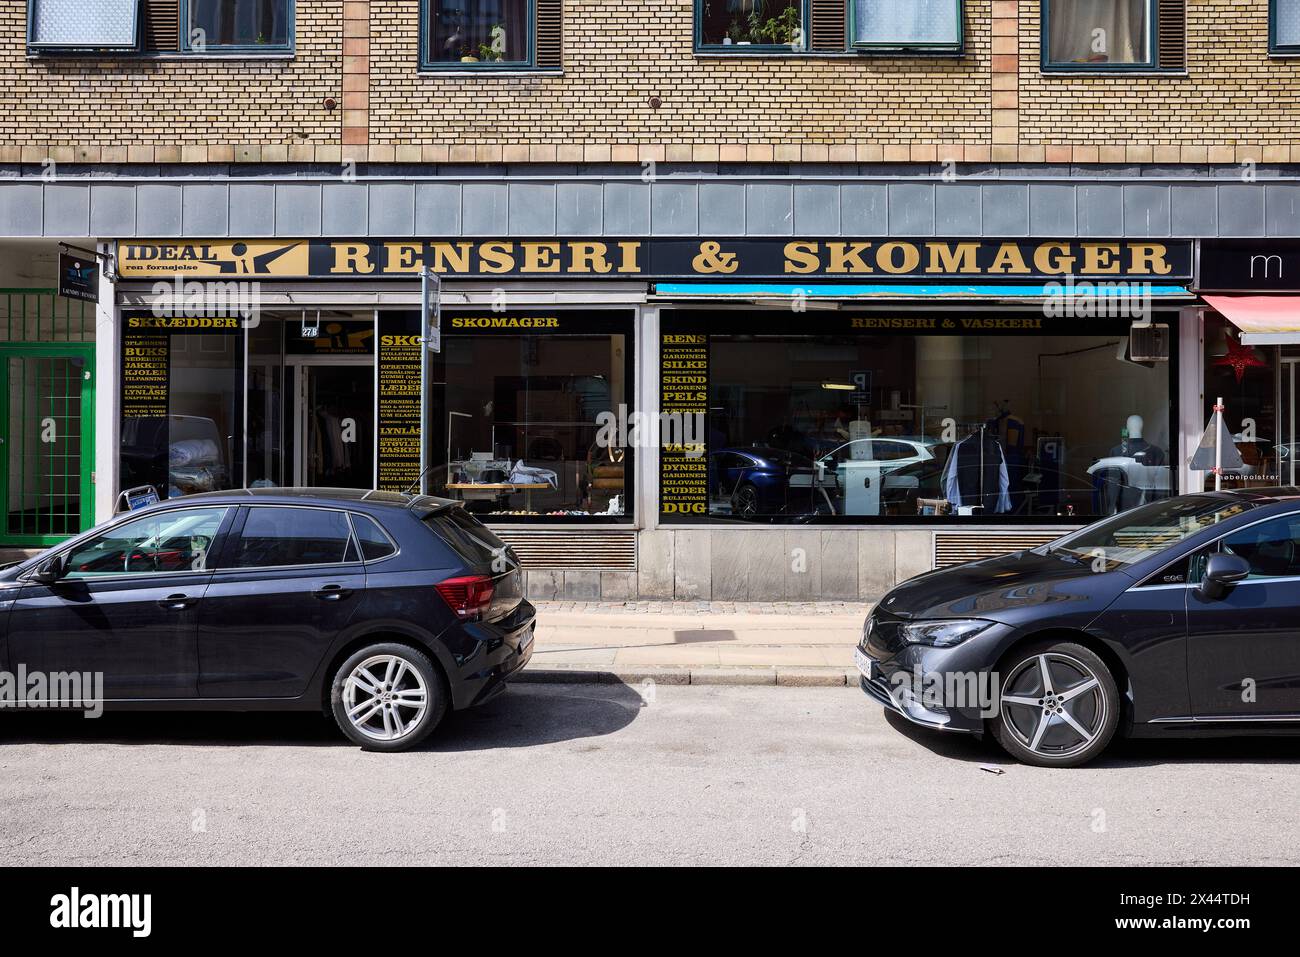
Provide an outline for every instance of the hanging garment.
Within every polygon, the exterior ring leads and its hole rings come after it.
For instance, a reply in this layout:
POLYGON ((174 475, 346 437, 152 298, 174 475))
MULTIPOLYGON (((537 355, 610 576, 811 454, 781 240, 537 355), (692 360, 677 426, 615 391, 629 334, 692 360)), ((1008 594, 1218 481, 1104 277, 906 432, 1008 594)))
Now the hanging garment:
POLYGON ((986 434, 982 438, 977 434, 964 439, 953 448, 943 473, 944 496, 956 507, 981 506, 988 512, 1005 513, 1012 511, 1012 504, 1009 492, 1010 482, 1006 459, 999 441, 986 434))

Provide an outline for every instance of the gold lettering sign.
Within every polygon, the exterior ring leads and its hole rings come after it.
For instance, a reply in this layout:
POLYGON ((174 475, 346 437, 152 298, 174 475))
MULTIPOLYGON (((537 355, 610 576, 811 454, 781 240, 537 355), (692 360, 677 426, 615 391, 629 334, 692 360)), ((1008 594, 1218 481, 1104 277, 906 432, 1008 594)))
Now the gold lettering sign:
POLYGON ((1121 276, 1144 279, 1190 275, 1190 243, 1091 241, 844 239, 685 239, 665 237, 639 240, 552 239, 361 240, 305 240, 283 241, 212 240, 188 242, 122 241, 118 248, 118 271, 125 280, 177 276, 245 278, 326 278, 345 277, 412 279, 428 268, 443 277, 587 277, 700 278, 714 281, 799 276, 835 278, 860 277, 888 280, 908 277, 1013 280, 1018 277, 1121 276))

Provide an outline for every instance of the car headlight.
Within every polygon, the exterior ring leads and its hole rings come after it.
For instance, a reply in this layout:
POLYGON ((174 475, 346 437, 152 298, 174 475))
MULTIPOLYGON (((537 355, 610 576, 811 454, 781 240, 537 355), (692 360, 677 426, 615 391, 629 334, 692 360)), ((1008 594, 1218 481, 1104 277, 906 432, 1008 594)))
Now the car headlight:
POLYGON ((945 619, 943 620, 917 621, 904 624, 901 629, 901 636, 908 644, 921 644, 939 647, 951 647, 961 643, 991 627, 993 622, 975 619, 945 619))

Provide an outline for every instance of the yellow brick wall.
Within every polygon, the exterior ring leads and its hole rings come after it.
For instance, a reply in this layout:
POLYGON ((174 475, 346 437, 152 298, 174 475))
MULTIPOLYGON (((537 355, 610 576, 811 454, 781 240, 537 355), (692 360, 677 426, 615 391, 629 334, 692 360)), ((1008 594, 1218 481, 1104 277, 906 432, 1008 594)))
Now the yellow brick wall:
MULTIPOLYGON (((1115 147, 1148 146, 1153 157, 1161 146, 1159 162, 1176 162, 1189 146, 1191 160, 1205 162, 1209 147, 1300 145, 1300 59, 1268 55, 1268 0, 1189 0, 1187 24, 1187 76, 1112 77, 1044 75, 1039 68, 1040 4, 1020 3, 1019 131, 1021 144, 1059 144, 1109 146, 1112 158, 1119 158, 1115 147)), ((1289 151, 1274 150, 1273 158, 1287 162, 1289 151)))
POLYGON ((653 146, 672 144, 866 144, 907 146, 916 143, 987 143, 989 98, 989 0, 968 2, 969 53, 963 58, 846 58, 693 56, 693 0, 565 0, 564 75, 551 77, 471 78, 416 75, 419 0, 386 0, 372 4, 370 142, 390 144, 631 144, 653 146), (663 104, 655 111, 648 102, 655 95, 663 104))
POLYGON ((29 58, 26 49, 26 0, 0 0, 0 160, 34 160, 49 153, 67 160, 156 162, 313 159, 317 145, 339 149, 340 110, 326 111, 325 99, 341 100, 342 0, 297 0, 297 52, 292 60, 151 59, 147 61, 53 57, 29 58))
POLYGON ((25 48, 26 0, 0 0, 0 162, 58 160, 118 162, 253 162, 362 160, 412 162, 746 161, 1185 162, 1300 162, 1300 61, 1267 56, 1267 0, 1189 0, 1189 76, 1045 76, 1039 69, 1039 3, 1008 0, 966 0, 967 53, 962 57, 737 57, 693 55, 692 0, 565 0, 563 73, 559 75, 421 75, 418 70, 418 0, 297 0, 297 52, 292 60, 130 60, 29 57, 25 48))

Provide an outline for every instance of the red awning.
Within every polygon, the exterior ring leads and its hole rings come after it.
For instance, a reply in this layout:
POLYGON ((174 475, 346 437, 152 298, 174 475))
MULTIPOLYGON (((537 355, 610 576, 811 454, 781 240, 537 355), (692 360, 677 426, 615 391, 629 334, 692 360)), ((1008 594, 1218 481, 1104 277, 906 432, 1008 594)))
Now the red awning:
POLYGON ((1241 330, 1240 341, 1246 345, 1300 344, 1300 296, 1203 295, 1204 300, 1241 330))

